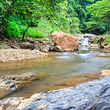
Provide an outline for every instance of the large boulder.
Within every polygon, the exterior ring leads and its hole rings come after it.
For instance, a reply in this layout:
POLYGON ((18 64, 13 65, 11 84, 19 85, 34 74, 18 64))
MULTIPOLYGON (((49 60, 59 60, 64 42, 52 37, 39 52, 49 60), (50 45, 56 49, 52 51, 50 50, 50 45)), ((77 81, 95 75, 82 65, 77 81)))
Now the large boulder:
POLYGON ((63 32, 53 32, 51 35, 51 37, 53 41, 53 42, 56 46, 60 46, 63 51, 74 51, 78 50, 78 43, 79 45, 77 38, 74 37, 67 34, 63 32))

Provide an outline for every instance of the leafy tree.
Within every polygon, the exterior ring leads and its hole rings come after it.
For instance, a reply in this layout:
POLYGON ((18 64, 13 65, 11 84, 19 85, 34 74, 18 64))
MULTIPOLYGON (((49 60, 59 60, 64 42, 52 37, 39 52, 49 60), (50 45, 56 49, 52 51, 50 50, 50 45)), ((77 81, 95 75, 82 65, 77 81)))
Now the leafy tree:
POLYGON ((92 4, 92 5, 87 7, 88 12, 91 14, 91 18, 90 18, 89 22, 85 23, 87 24, 87 30, 88 30, 93 33, 100 34, 101 33, 102 34, 107 31, 110 30, 110 1, 108 0, 104 0, 96 2, 96 4, 92 4))
POLYGON ((38 25, 38 20, 41 18, 45 18, 51 21, 54 19, 54 21, 57 17, 62 19, 63 11, 60 11, 66 8, 63 6, 67 3, 65 1, 64 5, 63 2, 66 0, 35 0, 37 1, 33 0, 10 0, 7 6, 7 1, 4 1, 2 0, 1 4, 0 8, 1 6, 1 12, 0 10, 1 18, 1 24, 2 24, 0 28, 1 28, 1 32, 5 31, 4 30, 5 27, 7 31, 7 26, 8 22, 10 21, 7 21, 7 23, 5 23, 5 26, 3 22, 6 17, 8 19, 9 15, 14 16, 20 16, 20 18, 26 22, 26 25, 27 27, 23 34, 22 40, 24 40, 24 38, 25 34, 29 27, 33 27, 38 25), (58 16, 61 15, 60 17, 58 16))

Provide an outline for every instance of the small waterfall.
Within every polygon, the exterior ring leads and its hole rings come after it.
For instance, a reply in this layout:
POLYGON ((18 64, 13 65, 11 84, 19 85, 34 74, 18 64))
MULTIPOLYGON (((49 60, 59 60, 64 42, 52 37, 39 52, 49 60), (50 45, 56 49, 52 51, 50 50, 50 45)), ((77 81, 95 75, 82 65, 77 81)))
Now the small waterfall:
POLYGON ((88 45, 89 38, 87 36, 86 38, 82 38, 82 45, 88 45))

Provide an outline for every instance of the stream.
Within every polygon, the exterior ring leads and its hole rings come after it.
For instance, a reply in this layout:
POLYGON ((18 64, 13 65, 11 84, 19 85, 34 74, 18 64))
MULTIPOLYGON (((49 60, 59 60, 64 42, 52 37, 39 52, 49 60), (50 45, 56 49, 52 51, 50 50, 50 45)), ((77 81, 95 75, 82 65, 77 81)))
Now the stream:
POLYGON ((35 79, 34 79, 22 88, 14 92, 7 95, 6 97, 29 97, 35 93, 44 92, 50 90, 60 89, 63 88, 73 86, 80 83, 85 82, 85 81, 79 79, 84 78, 88 78, 92 79, 93 80, 98 78, 92 76, 97 73, 101 70, 106 69, 110 69, 110 57, 101 56, 97 56, 93 54, 94 51, 98 51, 101 49, 88 49, 87 47, 83 46, 81 46, 79 51, 75 52, 53 52, 49 53, 50 55, 50 57, 45 58, 41 59, 37 59, 25 61, 18 62, 2 63, 0 65, 0 77, 4 75, 10 75, 28 73, 32 73, 36 74, 36 75, 35 79))

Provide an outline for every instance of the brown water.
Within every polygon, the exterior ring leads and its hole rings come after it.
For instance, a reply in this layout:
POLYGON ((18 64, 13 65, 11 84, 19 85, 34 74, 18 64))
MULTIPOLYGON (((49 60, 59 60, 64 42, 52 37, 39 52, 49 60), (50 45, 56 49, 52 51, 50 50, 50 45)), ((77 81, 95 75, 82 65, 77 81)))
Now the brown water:
MULTIPOLYGON (((98 49, 93 49, 81 48, 83 49, 78 52, 63 52, 59 53, 59 52, 50 53, 51 55, 50 57, 41 59, 31 60, 19 62, 11 62, 4 64, 0 64, 0 76, 5 75, 15 74, 32 73, 36 74, 36 75, 35 79, 25 85, 21 89, 7 95, 6 97, 21 96, 25 97, 29 97, 35 93, 37 93, 55 89, 59 89, 62 88, 76 85, 76 84, 84 82, 90 80, 97 79, 97 77, 92 77, 101 70, 104 69, 110 69, 110 57, 100 57, 93 54, 92 52, 97 50, 98 49), (81 78, 85 78, 84 80, 80 80, 81 78)), ((8 94, 6 93, 4 92, 4 94, 8 94)), ((1 95, 3 95, 2 93, 1 95)))

